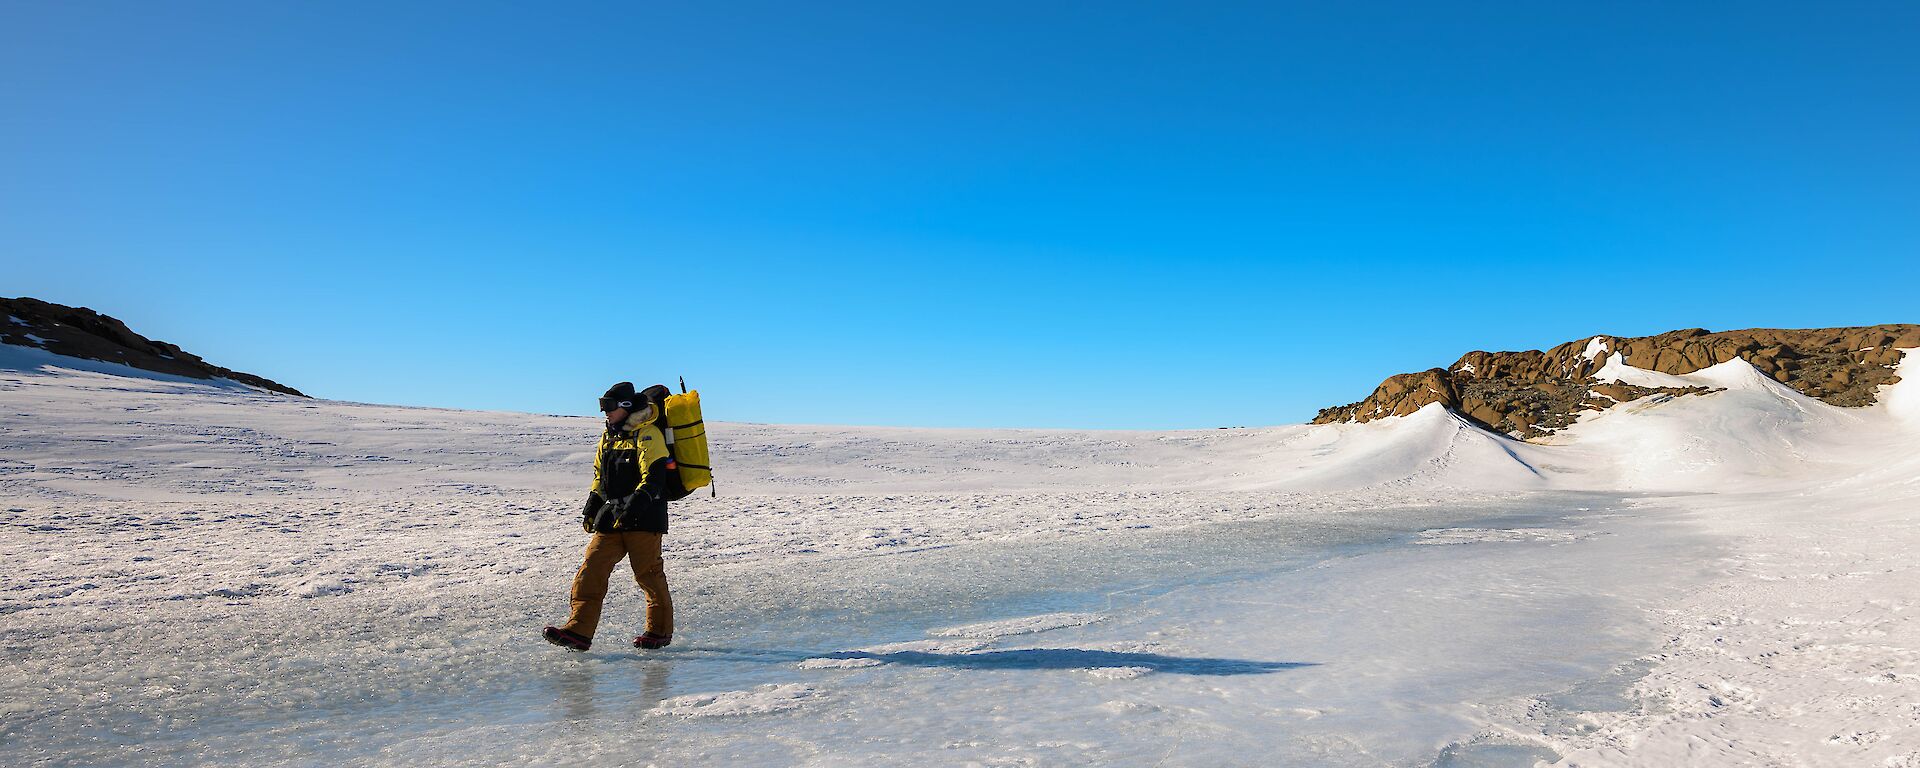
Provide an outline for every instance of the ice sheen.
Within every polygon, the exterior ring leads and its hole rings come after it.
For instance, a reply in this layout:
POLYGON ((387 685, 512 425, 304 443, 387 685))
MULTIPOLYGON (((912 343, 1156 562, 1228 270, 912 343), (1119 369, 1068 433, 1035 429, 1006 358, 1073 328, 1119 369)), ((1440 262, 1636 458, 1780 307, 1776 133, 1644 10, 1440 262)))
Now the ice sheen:
MULTIPOLYGON (((1905 555, 1920 543, 1920 391, 1913 354, 1872 409, 1834 409, 1731 363, 1672 379, 1720 392, 1636 401, 1587 417, 1543 446, 1492 437, 1437 407, 1368 424, 1179 432, 882 429, 713 424, 727 495, 678 508, 668 554, 685 627, 667 654, 622 651, 620 624, 635 618, 635 590, 616 585, 608 629, 592 654, 567 656, 533 638, 538 625, 558 618, 581 541, 573 526, 593 420, 311 401, 4 347, 0 362, 0 555, 0 621, 6 631, 0 753, 10 764, 227 762, 251 764, 1111 764, 1126 765, 1723 764, 1896 765, 1920 759, 1914 691, 1920 689, 1920 581, 1905 555)), ((1603 371, 1621 381, 1663 381, 1612 356, 1603 371)))

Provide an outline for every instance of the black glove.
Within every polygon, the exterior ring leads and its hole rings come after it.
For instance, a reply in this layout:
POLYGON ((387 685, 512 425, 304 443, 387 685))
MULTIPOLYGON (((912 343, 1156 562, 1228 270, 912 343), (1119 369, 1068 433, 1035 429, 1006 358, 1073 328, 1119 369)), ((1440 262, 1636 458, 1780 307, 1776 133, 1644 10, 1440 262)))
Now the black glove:
POLYGON ((594 524, 595 516, 607 501, 596 492, 591 492, 588 497, 583 507, 583 529, 589 533, 594 532, 594 524))
POLYGON ((609 500, 596 506, 594 514, 584 520, 584 527, 590 532, 612 532, 620 519, 625 513, 632 497, 628 496, 617 499, 609 500))

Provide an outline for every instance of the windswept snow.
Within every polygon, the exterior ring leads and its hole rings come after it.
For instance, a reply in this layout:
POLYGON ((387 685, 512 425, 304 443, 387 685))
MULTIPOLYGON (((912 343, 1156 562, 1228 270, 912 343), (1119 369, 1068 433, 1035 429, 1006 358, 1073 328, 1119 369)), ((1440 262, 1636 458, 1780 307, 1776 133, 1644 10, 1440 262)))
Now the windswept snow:
POLYGON ((8 763, 711 764, 1533 765, 1920 765, 1920 590, 1920 367, 1911 353, 1877 406, 1843 410, 1800 395, 1737 360, 1680 377, 1632 368, 1612 353, 1598 378, 1650 386, 1708 386, 1711 394, 1644 398, 1587 416, 1541 445, 1492 436, 1439 407, 1364 424, 1157 432, 899 429, 711 424, 720 493, 677 504, 667 555, 682 627, 672 649, 645 655, 627 648, 639 600, 619 574, 594 651, 570 656, 537 641, 538 626, 559 619, 584 536, 577 530, 595 419, 319 402, 0 345, 0 643, 0 754, 8 763))
POLYGON ((1626 364, 1621 353, 1615 352, 1610 355, 1603 367, 1593 374, 1593 378, 1601 383, 1617 382, 1636 386, 1651 387, 1686 387, 1695 385, 1685 377, 1634 367, 1626 364))
POLYGON ((1638 491, 1732 492, 1799 487, 1813 477, 1842 475, 1862 463, 1861 449, 1895 438, 1882 436, 1874 441, 1871 426, 1886 420, 1873 410, 1839 408, 1801 394, 1771 379, 1743 360, 1732 360, 1681 377, 1624 366, 1615 354, 1601 374, 1641 386, 1702 387, 1718 391, 1703 395, 1651 396, 1586 416, 1549 440, 1567 454, 1577 457, 1588 478, 1564 477, 1558 483, 1638 491))
POLYGON ((1285 445, 1289 452, 1272 451, 1266 456, 1265 487, 1322 490, 1392 487, 1479 489, 1544 488, 1543 476, 1518 451, 1525 447, 1481 430, 1434 402, 1407 416, 1360 424, 1339 424, 1307 429, 1285 445))

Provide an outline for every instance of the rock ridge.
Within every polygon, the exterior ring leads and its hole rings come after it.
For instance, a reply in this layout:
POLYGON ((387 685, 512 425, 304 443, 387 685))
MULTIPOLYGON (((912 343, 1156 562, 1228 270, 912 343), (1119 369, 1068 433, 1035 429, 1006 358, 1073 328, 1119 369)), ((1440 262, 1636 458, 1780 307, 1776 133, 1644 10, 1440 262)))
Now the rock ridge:
POLYGON ((1572 424, 1582 414, 1652 395, 1679 396, 1709 391, 1701 386, 1647 386, 1595 379, 1615 357, 1627 366, 1680 376, 1735 359, 1745 360, 1766 375, 1802 393, 1845 408, 1872 405, 1878 387, 1900 380, 1894 372, 1903 348, 1920 347, 1920 325, 1900 324, 1820 329, 1751 329, 1713 332, 1695 327, 1644 337, 1595 336, 1567 342, 1544 351, 1469 352, 1450 366, 1391 376, 1362 401, 1321 410, 1312 423, 1359 422, 1410 413, 1435 401, 1490 430, 1523 439, 1541 437, 1572 424))
POLYGON ((65 356, 122 364, 148 371, 200 379, 225 378, 252 386, 301 397, 308 397, 297 390, 262 377, 213 365, 173 344, 149 339, 134 332, 119 320, 84 307, 72 307, 26 297, 0 299, 0 307, 7 315, 4 323, 0 323, 0 342, 42 349, 65 356))

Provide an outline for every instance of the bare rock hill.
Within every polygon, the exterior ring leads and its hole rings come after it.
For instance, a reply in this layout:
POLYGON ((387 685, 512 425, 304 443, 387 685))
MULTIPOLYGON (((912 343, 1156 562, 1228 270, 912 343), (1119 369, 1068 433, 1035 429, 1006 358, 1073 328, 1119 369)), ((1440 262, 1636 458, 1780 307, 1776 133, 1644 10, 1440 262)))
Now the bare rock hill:
POLYGON ((170 343, 148 339, 132 331, 121 321, 86 308, 76 308, 25 297, 0 299, 0 308, 8 317, 0 326, 0 342, 43 349, 61 355, 123 364, 145 370, 200 379, 224 378, 261 388, 302 397, 303 393, 265 378, 212 365, 170 343))
POLYGON ((1807 395, 1838 406, 1855 407, 1873 404, 1878 386, 1899 380, 1893 369, 1904 348, 1920 347, 1920 325, 1880 325, 1865 327, 1814 329, 1755 329, 1715 332, 1694 328, 1635 338, 1600 336, 1568 342, 1545 351, 1469 352, 1449 367, 1391 376, 1363 401, 1321 410, 1312 423, 1357 422, 1410 413, 1435 401, 1491 430, 1523 438, 1538 437, 1572 424, 1583 411, 1603 409, 1651 394, 1681 395, 1706 391, 1700 387, 1654 388, 1595 381, 1593 377, 1615 353, 1632 367, 1679 375, 1740 358, 1779 381, 1807 395))

